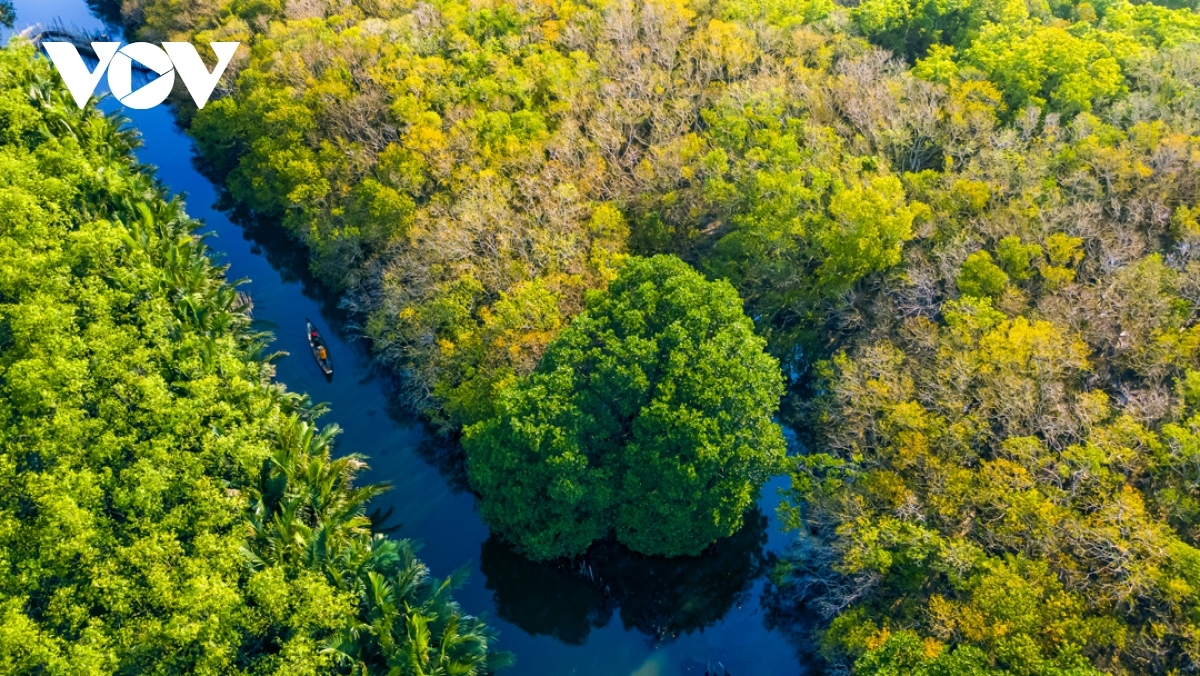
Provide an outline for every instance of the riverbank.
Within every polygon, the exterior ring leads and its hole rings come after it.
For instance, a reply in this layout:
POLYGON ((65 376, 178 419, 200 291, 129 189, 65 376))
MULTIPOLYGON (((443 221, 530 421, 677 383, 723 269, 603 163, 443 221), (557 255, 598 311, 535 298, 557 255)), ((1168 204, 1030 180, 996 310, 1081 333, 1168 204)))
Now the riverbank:
MULTIPOLYGON (((251 278, 243 288, 254 300, 255 326, 275 333, 272 349, 291 353, 277 364, 277 379, 292 389, 331 404, 333 412, 322 421, 338 423, 344 430, 337 443, 338 451, 366 453, 372 468, 367 480, 392 482, 394 489, 376 502, 400 535, 424 543, 420 555, 438 576, 469 565, 470 581, 456 596, 468 612, 487 614, 500 632, 500 646, 518 654, 518 674, 702 674, 708 665, 721 664, 737 676, 788 674, 798 669, 791 649, 780 634, 766 630, 759 601, 764 579, 761 561, 766 554, 782 551, 787 542, 773 518, 781 478, 767 485, 760 508, 767 518, 715 555, 674 562, 612 560, 611 556, 583 582, 585 573, 536 568, 491 540, 469 494, 456 491, 427 460, 433 440, 418 421, 389 405, 389 380, 376 371, 364 346, 353 338, 333 299, 310 278, 302 250, 272 229, 253 229, 253 238, 215 207, 219 194, 192 166, 193 147, 165 107, 144 111, 123 110, 143 137, 140 160, 156 166, 164 186, 187 195, 188 210, 214 235, 209 244, 229 265, 229 278, 251 278), (305 316, 318 321, 338 365, 334 379, 326 381, 309 354, 303 333, 305 316)), ((18 25, 57 18, 82 28, 98 25, 83 2, 42 5, 18 2, 18 25)), ((112 101, 105 101, 106 110, 117 110, 112 101)))

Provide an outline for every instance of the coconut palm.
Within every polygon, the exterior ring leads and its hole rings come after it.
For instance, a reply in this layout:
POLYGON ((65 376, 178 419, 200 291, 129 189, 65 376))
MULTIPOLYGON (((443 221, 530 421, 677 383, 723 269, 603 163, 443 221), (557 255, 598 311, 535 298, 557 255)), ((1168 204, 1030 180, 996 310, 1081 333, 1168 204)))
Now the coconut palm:
POLYGON ((353 480, 366 466, 361 455, 351 454, 336 458, 331 457, 331 441, 341 430, 334 424, 319 429, 296 412, 282 419, 276 434, 276 449, 264 462, 258 485, 251 495, 251 541, 248 549, 257 565, 281 565, 294 570, 299 567, 325 570, 340 588, 348 586, 339 560, 345 554, 362 555, 350 550, 358 540, 370 538, 370 521, 365 512, 365 504, 388 489, 384 484, 353 486, 353 480))
POLYGON ((465 570, 443 580, 432 579, 426 566, 417 559, 412 545, 408 540, 393 541, 377 535, 373 541, 375 552, 373 569, 365 570, 362 576, 360 622, 345 629, 329 646, 341 665, 355 675, 422 676, 481 676, 509 666, 512 662, 511 654, 488 651, 495 636, 480 619, 463 613, 450 594, 465 580, 465 570))

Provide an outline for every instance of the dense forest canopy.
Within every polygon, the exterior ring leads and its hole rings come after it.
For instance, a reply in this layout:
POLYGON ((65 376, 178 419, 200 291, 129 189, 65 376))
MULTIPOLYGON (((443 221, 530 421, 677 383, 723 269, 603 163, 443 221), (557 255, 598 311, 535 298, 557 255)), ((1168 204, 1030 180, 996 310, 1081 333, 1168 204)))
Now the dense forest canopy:
POLYGON ((336 427, 317 428, 318 408, 272 381, 273 368, 261 355, 267 338, 250 330, 245 303, 213 262, 178 200, 166 194, 131 154, 137 138, 90 106, 81 111, 29 44, 18 41, 0 51, 0 672, 7 674, 488 674, 509 660, 494 649, 488 627, 459 609, 449 596, 454 580, 434 580, 408 543, 373 534, 363 505, 385 487, 354 484, 365 465, 358 455, 330 456, 336 427))
POLYGON ((658 555, 697 555, 719 538, 730 536, 742 526, 743 516, 757 501, 762 484, 777 470, 785 452, 784 435, 772 419, 784 386, 776 360, 766 354, 732 287, 727 282, 709 282, 678 258, 661 256, 628 261, 605 294, 594 291, 581 314, 551 342, 535 371, 498 390, 494 416, 467 427, 463 438, 470 484, 481 496, 480 511, 491 526, 535 559, 583 554, 591 543, 615 530, 616 539, 636 552, 658 555))
MULTIPOLYGON (((786 516, 797 534, 797 549, 775 577, 780 610, 811 621, 822 658, 831 671, 870 674, 1180 674, 1200 669, 1200 64, 1200 16, 1193 2, 989 0, 673 0, 412 2, 404 0, 126 0, 113 10, 143 39, 238 40, 246 44, 216 100, 185 120, 208 169, 240 204, 284 227, 309 248, 313 271, 343 294, 381 358, 405 377, 409 402, 450 433, 466 428, 468 467, 518 456, 533 446, 513 432, 541 424, 570 432, 553 407, 587 397, 594 371, 554 381, 563 351, 593 330, 595 307, 619 305, 623 269, 671 254, 731 293, 789 379, 783 415, 806 443, 789 461, 794 481, 786 516), (532 402, 519 393, 530 383, 554 395, 532 402)), ((671 427, 645 462, 678 461, 696 448, 671 427)), ((545 454, 530 476, 571 470, 545 454)), ((756 421, 775 412, 776 401, 763 396, 756 421)), ((522 514, 493 514, 502 532, 522 514)), ((620 491, 619 471, 596 487, 620 491)), ((748 337, 740 354, 762 354, 748 337)))
MULTIPOLYGON (((534 3, 288 2, 183 4, 129 0, 119 10, 144 39, 237 39, 249 44, 226 83, 231 93, 196 115, 190 127, 212 171, 241 203, 282 223, 309 246, 317 275, 345 292, 382 358, 407 374, 412 403, 451 429, 475 422, 498 384, 532 369, 548 342, 582 307, 583 291, 607 285, 625 253, 677 253, 712 277, 731 280, 768 343, 789 369, 802 369, 858 328, 863 288, 900 271, 907 242, 932 243, 945 222, 1019 210, 1011 178, 977 176, 990 151, 1062 128, 1077 156, 1054 161, 1050 175, 1068 178, 1085 165, 1106 190, 1140 178, 1136 159, 1123 157, 1101 123, 1131 132, 1137 125, 1143 145, 1187 133, 1174 118, 1187 114, 1198 15, 1153 4, 925 3, 873 0, 845 10, 827 1, 534 3)), ((1059 201, 1075 204, 1076 190, 1059 201)))

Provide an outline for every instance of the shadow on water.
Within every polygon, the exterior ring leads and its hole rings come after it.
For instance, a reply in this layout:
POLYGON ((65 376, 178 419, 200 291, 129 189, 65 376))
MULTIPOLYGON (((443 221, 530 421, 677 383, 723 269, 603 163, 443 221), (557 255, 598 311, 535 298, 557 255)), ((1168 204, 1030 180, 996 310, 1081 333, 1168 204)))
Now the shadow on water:
POLYGON ((658 645, 711 626, 720 621, 733 607, 749 602, 753 583, 773 566, 774 556, 765 552, 768 520, 757 508, 747 514, 742 528, 730 537, 717 541, 699 556, 667 558, 639 555, 612 541, 597 543, 580 561, 532 563, 494 533, 482 546, 480 563, 488 589, 492 591, 499 616, 534 635, 549 635, 571 645, 583 645, 592 629, 604 628, 616 613, 620 615, 624 629, 636 629, 658 645))
POLYGON ((592 629, 606 626, 612 617, 615 604, 602 587, 564 564, 530 562, 501 537, 493 534, 481 545, 480 566, 495 600, 497 614, 532 635, 550 636, 570 645, 583 645, 592 629))
POLYGON ((122 18, 120 4, 114 0, 87 0, 86 3, 92 14, 102 21, 107 26, 113 28, 120 29, 122 24, 122 18))
POLYGON ((801 664, 806 665, 806 674, 817 676, 827 673, 829 667, 821 650, 821 631, 827 628, 827 617, 815 602, 824 587, 820 575, 812 575, 822 565, 814 560, 820 556, 814 539, 801 538, 787 550, 783 552, 761 593, 760 603, 766 628, 783 636, 801 664))
MULTIPOLYGON (((453 493, 471 493, 467 477, 464 451, 456 435, 441 433, 431 425, 422 422, 425 433, 415 448, 416 454, 427 464, 437 470, 453 493)), ((385 411, 393 420, 403 423, 411 422, 415 418, 419 418, 418 414, 404 403, 405 399, 401 378, 382 368, 378 368, 386 377, 383 383, 385 398, 385 411)))
MULTIPOLYGON (((105 101, 101 109, 127 115, 146 140, 138 159, 156 167, 164 187, 189 196, 188 212, 201 219, 221 262, 231 264, 229 276, 253 279, 241 289, 251 295, 257 327, 276 334, 271 349, 292 354, 277 361, 278 381, 332 407, 323 422, 336 422, 345 430, 336 443, 339 451, 363 452, 372 466, 364 481, 388 481, 395 487, 372 505, 374 526, 423 543, 422 558, 438 576, 467 564, 472 578, 455 595, 464 608, 484 615, 500 631, 501 645, 520 656, 514 674, 594 676, 695 676, 728 672, 737 676, 786 676, 799 670, 790 647, 779 632, 768 631, 759 597, 775 551, 782 551, 785 540, 760 512, 752 512, 740 532, 713 545, 703 556, 667 560, 636 555, 612 543, 596 545, 586 556, 569 564, 532 564, 487 531, 466 488, 461 451, 453 440, 433 436, 396 401, 393 378, 374 365, 352 319, 339 306, 339 297, 310 274, 307 253, 276 224, 232 210, 219 175, 241 156, 233 146, 219 158, 226 164, 208 167, 189 160, 196 148, 180 133, 182 117, 163 108, 124 111, 113 101, 105 101), (324 377, 309 353, 303 328, 308 316, 331 342, 336 372, 332 381, 324 377)), ((121 22, 114 0, 91 0, 104 22, 89 13, 84 0, 16 0, 18 19, 48 25, 57 19, 95 31, 121 22)), ((778 486, 767 485, 760 506, 768 516, 774 511, 778 486)))
POLYGON ((470 492, 469 482, 467 477, 465 457, 461 445, 456 441, 437 434, 431 433, 418 446, 416 451, 427 463, 436 468, 451 489, 457 493, 470 492))
POLYGON ((767 629, 781 634, 792 648, 797 659, 806 669, 806 676, 821 676, 826 673, 827 664, 821 652, 820 632, 824 627, 823 617, 817 609, 808 606, 803 598, 796 597, 791 589, 781 587, 772 582, 764 586, 760 601, 764 614, 765 625, 767 629))
POLYGON ((241 229, 243 239, 251 243, 251 254, 264 256, 271 267, 278 272, 283 283, 300 283, 303 294, 319 304, 321 315, 342 338, 352 341, 362 338, 352 330, 350 315, 341 307, 338 293, 317 280, 309 269, 308 249, 290 236, 279 223, 254 216, 244 208, 236 207, 223 189, 216 205, 230 220, 241 229))

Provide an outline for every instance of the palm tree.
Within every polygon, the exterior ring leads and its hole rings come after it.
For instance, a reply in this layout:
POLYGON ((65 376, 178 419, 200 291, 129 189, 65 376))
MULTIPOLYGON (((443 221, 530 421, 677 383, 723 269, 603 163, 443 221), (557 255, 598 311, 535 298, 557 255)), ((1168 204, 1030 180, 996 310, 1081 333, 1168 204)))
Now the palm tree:
POLYGON ((335 458, 331 454, 332 440, 340 430, 335 424, 319 429, 297 411, 282 417, 276 436, 275 452, 265 460, 257 486, 251 492, 251 534, 244 551, 252 567, 280 566, 294 575, 301 570, 321 570, 332 585, 359 598, 358 616, 330 641, 327 649, 347 672, 360 675, 417 676, 459 675, 478 676, 490 674, 511 662, 511 655, 488 650, 495 637, 480 619, 464 614, 450 596, 466 576, 461 572, 444 580, 434 580, 409 541, 371 533, 365 505, 388 488, 383 485, 354 486, 353 480, 366 466, 361 456, 353 454, 335 458))
POLYGON ((329 649, 350 673, 363 676, 483 676, 512 665, 512 655, 489 650, 495 635, 479 618, 463 614, 450 595, 465 580, 465 570, 440 581, 432 579, 426 566, 416 558, 412 544, 406 540, 395 541, 376 535, 374 564, 362 577, 360 621, 348 627, 330 643, 329 649))
POLYGON ((319 429, 296 412, 283 418, 277 430, 275 451, 264 462, 256 489, 251 492, 251 544, 247 549, 261 565, 280 565, 294 571, 300 567, 324 570, 336 586, 345 590, 350 584, 343 560, 347 556, 361 558, 364 554, 353 546, 361 540, 370 538, 370 522, 365 510, 368 501, 388 490, 385 484, 353 486, 354 477, 367 466, 361 455, 351 454, 337 458, 331 457, 331 441, 341 431, 335 424, 319 429))

